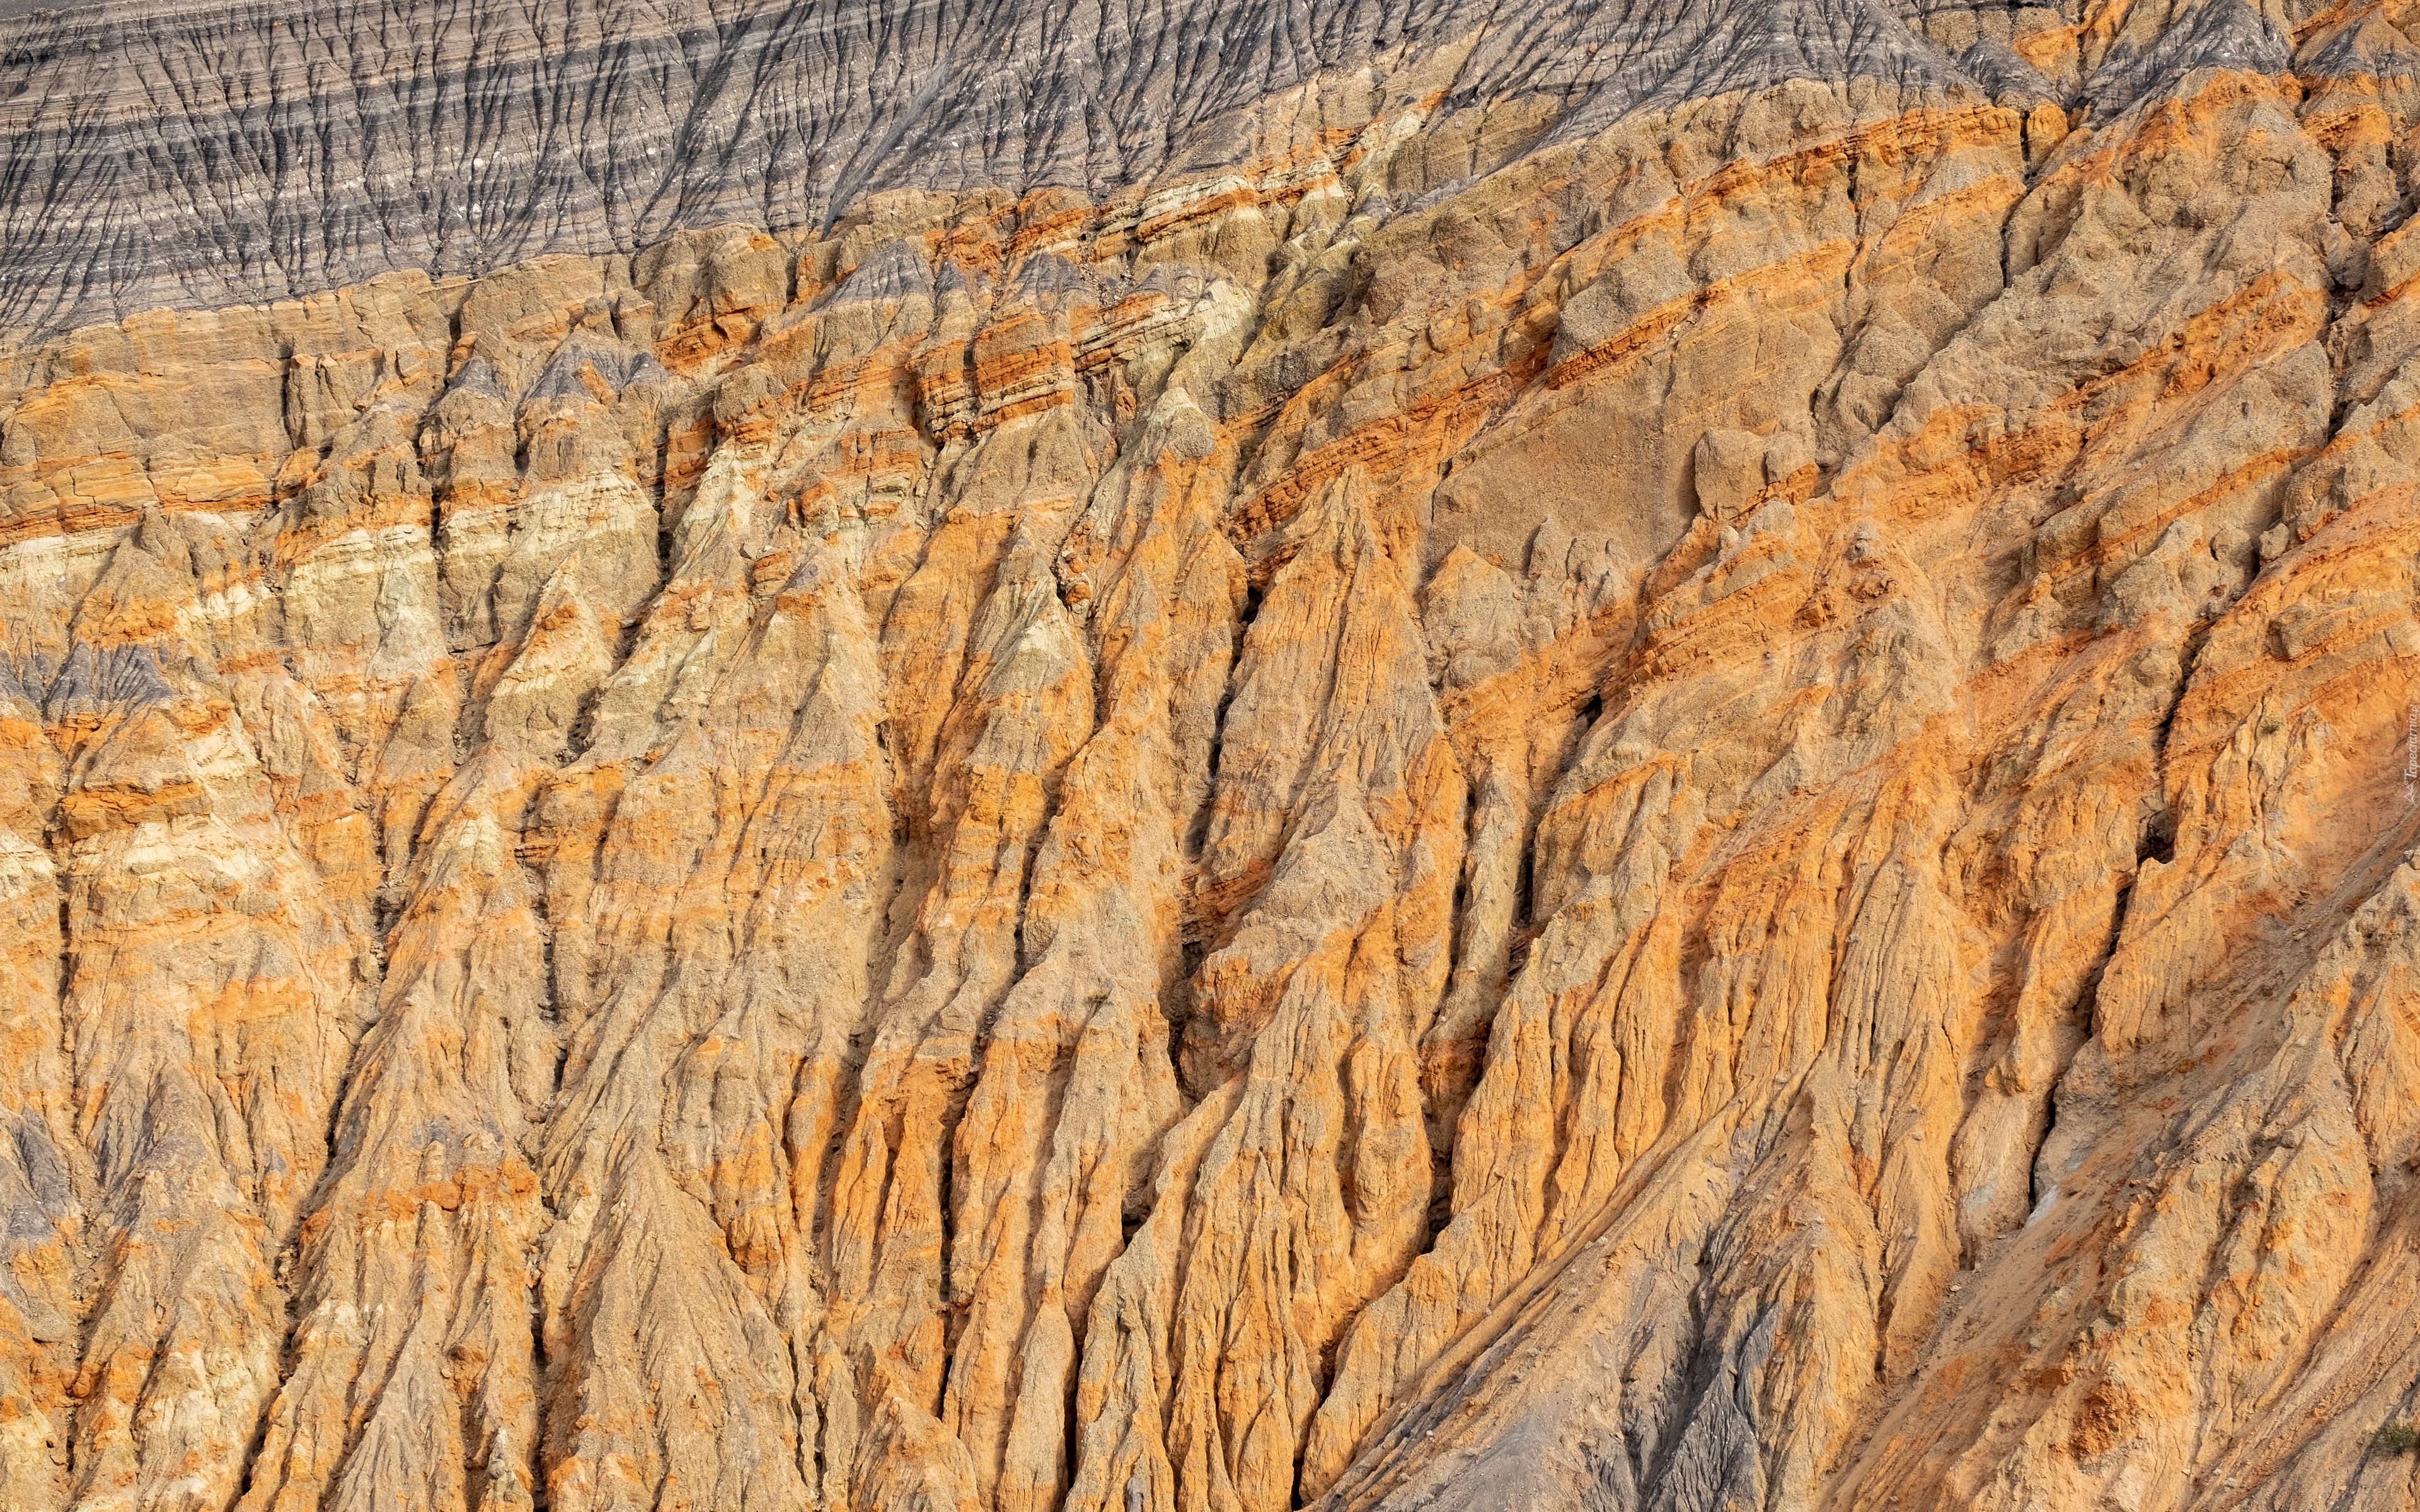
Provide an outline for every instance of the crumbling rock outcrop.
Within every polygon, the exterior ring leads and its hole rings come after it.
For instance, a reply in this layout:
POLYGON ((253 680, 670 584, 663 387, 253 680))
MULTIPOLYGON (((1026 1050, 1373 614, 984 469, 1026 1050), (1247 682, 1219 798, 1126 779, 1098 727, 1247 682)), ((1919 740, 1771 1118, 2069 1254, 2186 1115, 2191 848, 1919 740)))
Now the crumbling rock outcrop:
POLYGON ((10 185, 0 208, 0 1507, 1149 1512, 1574 1507, 2387 1508, 2412 1504, 2415 1465, 2377 1431, 2418 1415, 2420 717, 2420 243, 2412 230, 2420 17, 2394 4, 1897 9, 1861 2, 1134 8, 389 4, 309 11, 152 1, 1 21, 10 185))

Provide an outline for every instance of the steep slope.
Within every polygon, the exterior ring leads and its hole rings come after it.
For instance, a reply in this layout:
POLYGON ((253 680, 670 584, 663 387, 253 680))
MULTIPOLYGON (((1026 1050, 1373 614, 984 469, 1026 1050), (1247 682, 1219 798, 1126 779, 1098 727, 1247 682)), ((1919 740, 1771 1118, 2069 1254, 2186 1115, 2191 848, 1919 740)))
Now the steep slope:
POLYGON ((438 3, 284 9, 147 3, 9 20, 0 289, 15 341, 0 388, 0 1507, 1276 1512, 1288 1508, 2410 1507, 2420 1463, 2374 1435, 2420 1414, 2420 230, 2409 229, 2420 89, 2411 8, 2127 3, 1902 13, 1869 0, 1116 8, 438 3))
POLYGON ((478 275, 544 253, 640 252, 675 231, 724 223, 824 231, 868 194, 902 187, 975 194, 1071 187, 1095 199, 1250 161, 1315 155, 1421 92, 1459 105, 1519 96, 1529 109, 1602 121, 1652 97, 1672 101, 1806 76, 1923 89, 1963 83, 1956 63, 1867 0, 1674 5, 1668 0, 1539 0, 1512 8, 1472 0, 1184 0, 1178 5, 775 0, 352 0, 302 8, 256 0, 88 0, 15 22, 0 53, 0 319, 22 333, 166 303, 209 306, 318 292, 400 269, 478 275))

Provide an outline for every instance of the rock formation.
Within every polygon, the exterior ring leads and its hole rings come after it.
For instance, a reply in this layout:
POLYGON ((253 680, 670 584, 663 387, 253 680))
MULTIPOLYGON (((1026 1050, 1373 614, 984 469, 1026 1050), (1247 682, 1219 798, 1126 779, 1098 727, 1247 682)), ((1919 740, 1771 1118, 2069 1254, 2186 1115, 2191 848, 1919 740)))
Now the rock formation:
POLYGON ((1881 0, 142 0, 0 16, 0 1512, 772 1512, 2403 1508, 2420 1489, 2420 9, 2406 0, 2102 0, 1902 7, 1881 0))

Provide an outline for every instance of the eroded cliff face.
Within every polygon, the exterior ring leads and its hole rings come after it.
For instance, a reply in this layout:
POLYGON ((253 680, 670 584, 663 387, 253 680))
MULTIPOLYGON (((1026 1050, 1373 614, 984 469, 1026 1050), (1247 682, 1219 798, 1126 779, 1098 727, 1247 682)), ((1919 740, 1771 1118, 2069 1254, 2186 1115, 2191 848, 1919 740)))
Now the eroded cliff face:
MULTIPOLYGON (((879 193, 796 168, 803 216, 681 230, 632 255, 529 189, 540 221, 590 249, 465 272, 399 232, 379 277, 275 303, 149 312, 44 339, 41 314, 151 298, 187 275, 121 238, 107 278, 69 280, 22 172, 3 215, 20 336, 0 407, 0 1504, 15 1509, 826 1508, 854 1512, 1283 1512, 1283 1508, 2407 1508, 2420 1468, 2371 1436, 2420 1412, 2420 230, 2402 230, 2420 140, 2420 11, 2114 3, 1937 12, 1658 3, 1411 12, 1379 47, 1346 11, 1234 11, 1228 33, 1126 18, 1080 44, 1218 75, 1220 124, 1159 151, 894 174, 879 193)), ((1063 103, 991 41, 959 76, 1030 138, 1063 103)), ((588 57, 649 57, 664 16, 599 7, 588 57)), ((142 131, 201 142, 179 119, 304 122, 171 92, 142 131)), ((171 226, 182 209, 156 184, 72 223, 171 226)), ((221 156, 230 222, 287 214, 221 156)), ((778 49, 759 90, 841 88, 778 49)), ((40 119, 104 158, 132 126, 75 130, 56 99, 40 119)), ((442 39, 504 8, 416 6, 442 39)), ((1059 23, 1012 5, 985 38, 1059 23)))

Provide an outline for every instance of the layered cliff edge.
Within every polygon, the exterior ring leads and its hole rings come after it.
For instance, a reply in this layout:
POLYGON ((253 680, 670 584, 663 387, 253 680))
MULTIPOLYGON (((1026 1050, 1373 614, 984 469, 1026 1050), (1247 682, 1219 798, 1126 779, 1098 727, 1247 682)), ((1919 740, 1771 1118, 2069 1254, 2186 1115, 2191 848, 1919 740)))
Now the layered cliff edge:
POLYGON ((2390 1509, 2419 1501, 2420 1333, 2420 9, 2145 0, 1903 11, 1853 0, 1118 5, 402 0, 300 8, 145 2, 0 20, 0 1508, 1249 1512, 1544 1508, 2390 1509))

